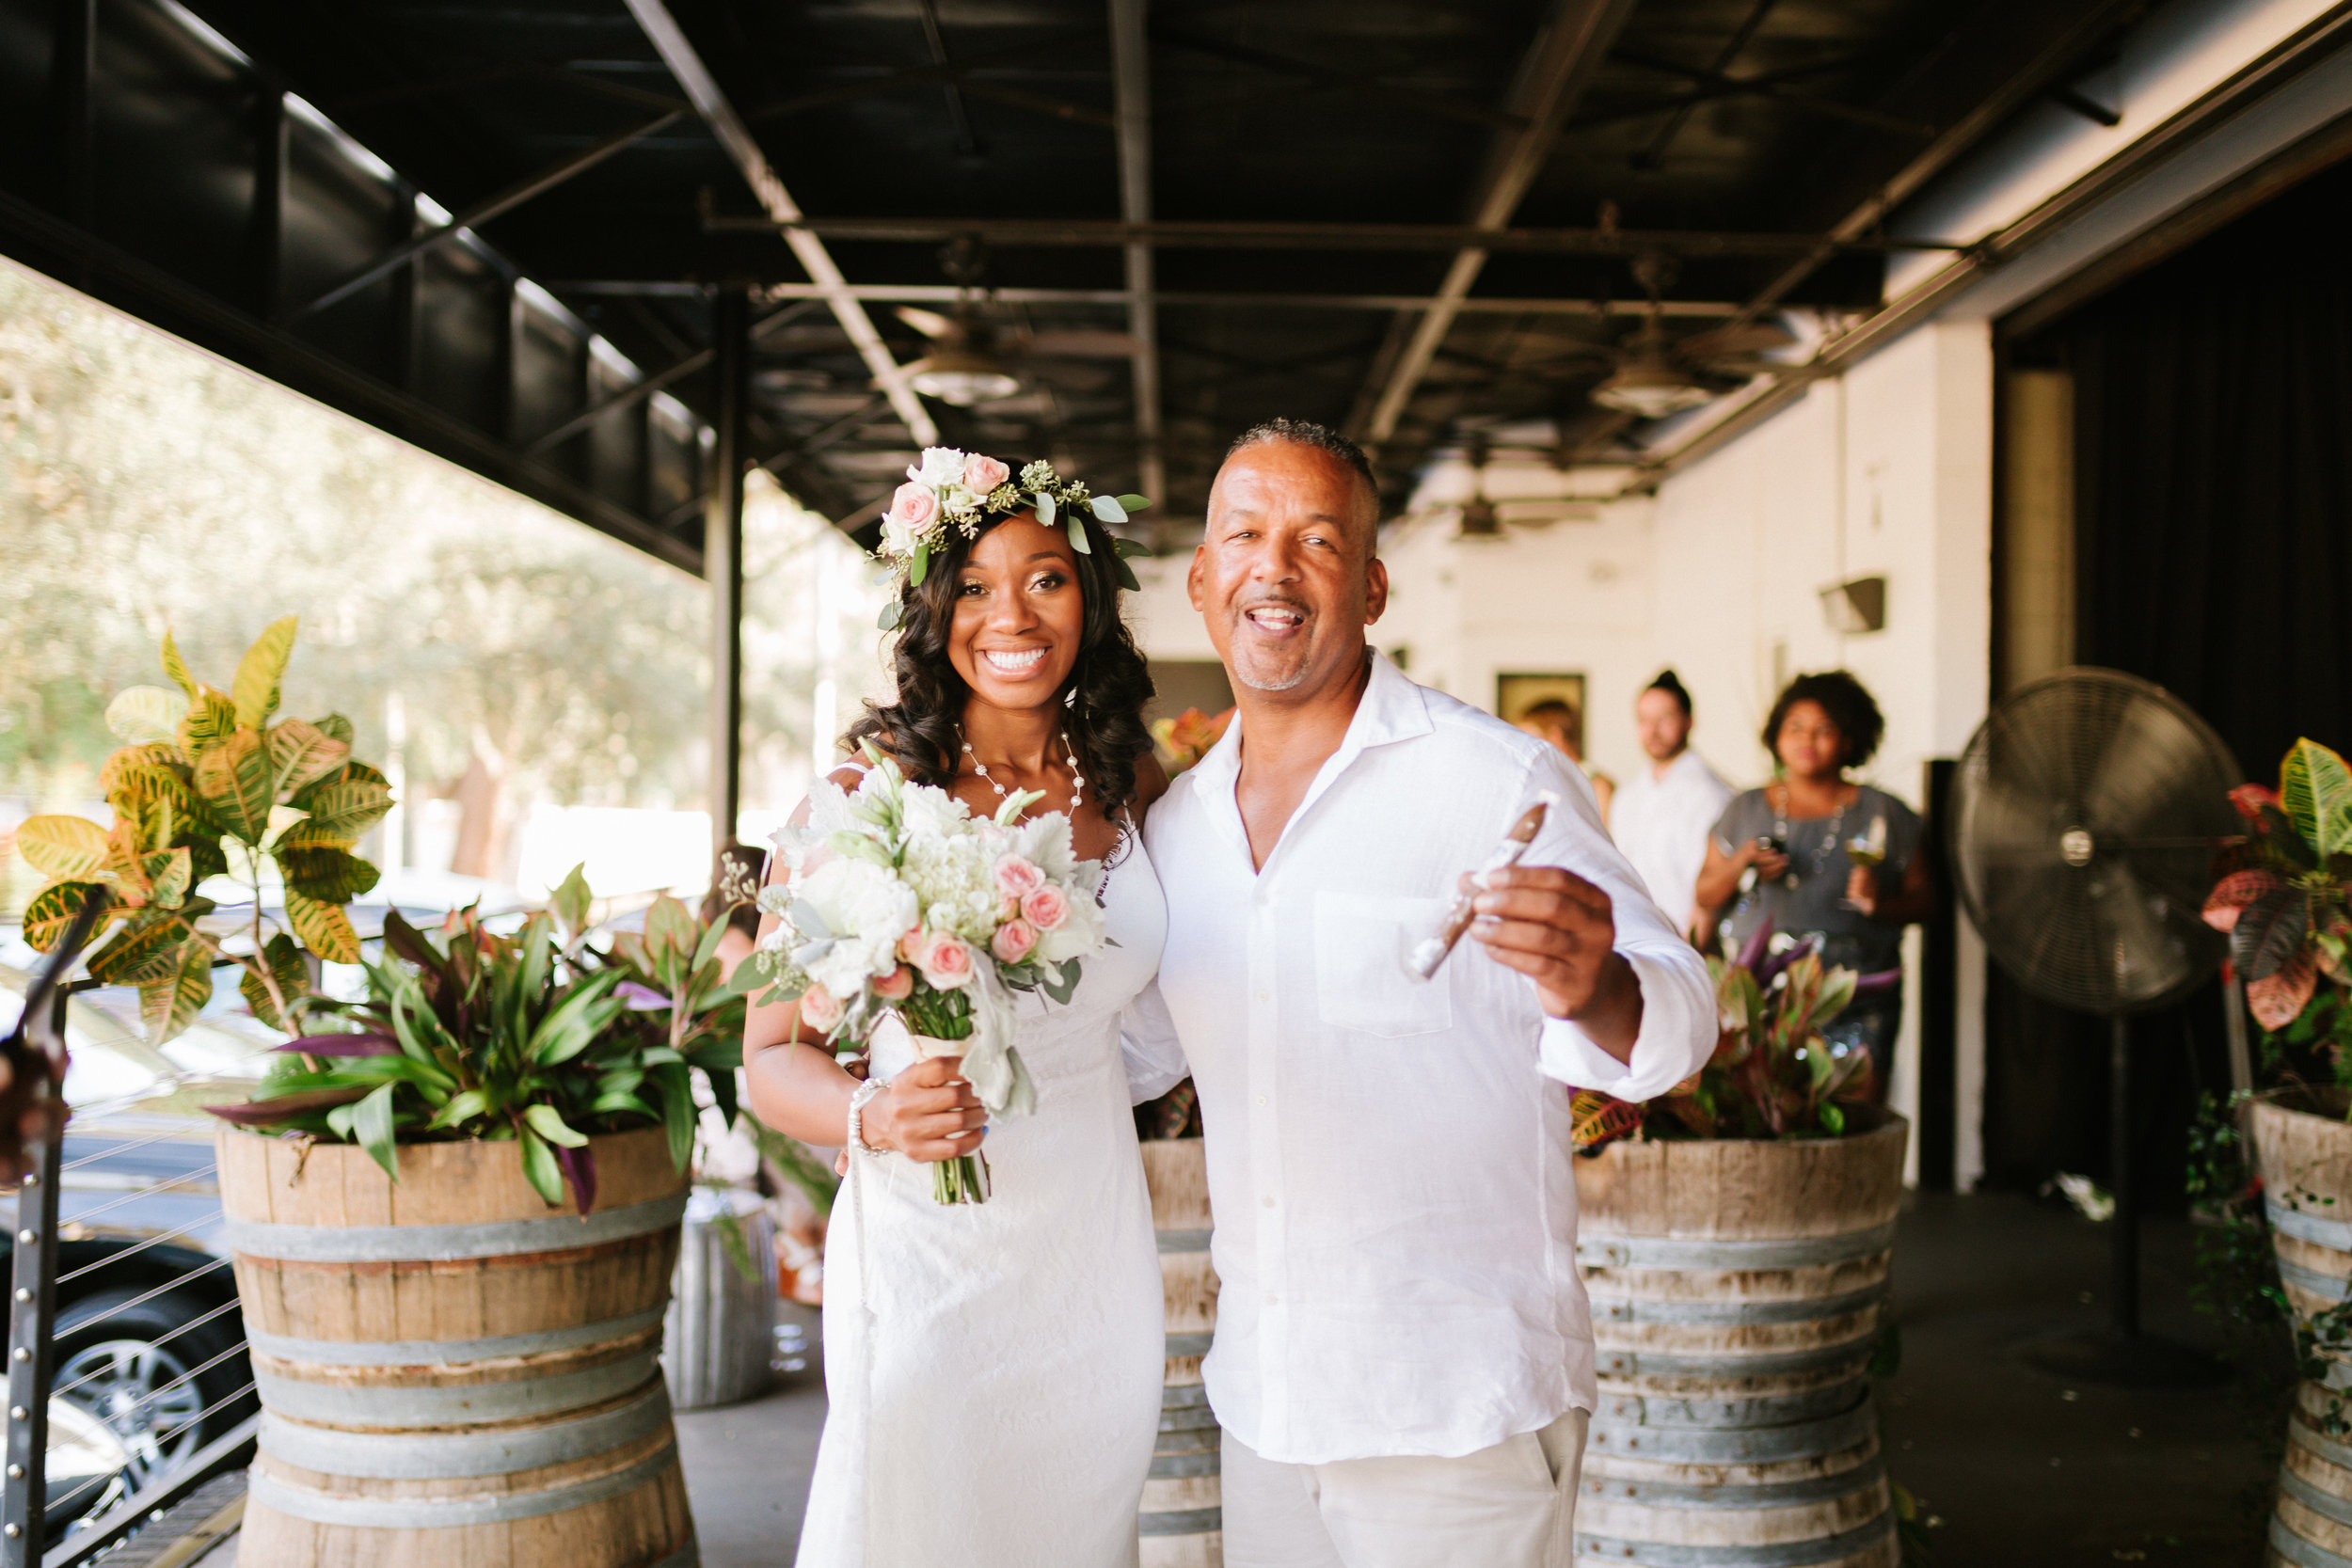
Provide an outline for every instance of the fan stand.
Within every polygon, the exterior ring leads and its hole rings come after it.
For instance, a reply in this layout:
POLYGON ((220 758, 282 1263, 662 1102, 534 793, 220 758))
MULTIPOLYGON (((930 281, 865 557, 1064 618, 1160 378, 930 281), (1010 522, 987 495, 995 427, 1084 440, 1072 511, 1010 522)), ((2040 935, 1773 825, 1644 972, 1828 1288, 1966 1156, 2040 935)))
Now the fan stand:
POLYGON ((2106 1386, 2148 1389, 2185 1389, 2226 1382, 2229 1371, 2212 1357, 2188 1347, 2143 1334, 2140 1323, 2139 1210, 2132 1168, 2130 1048, 2127 1019, 2120 1014, 2110 1017, 2110 1168, 2114 1211, 2110 1220, 2109 1323, 2102 1329, 2049 1335, 2030 1341, 2021 1353, 2029 1366, 2062 1378, 2106 1386))

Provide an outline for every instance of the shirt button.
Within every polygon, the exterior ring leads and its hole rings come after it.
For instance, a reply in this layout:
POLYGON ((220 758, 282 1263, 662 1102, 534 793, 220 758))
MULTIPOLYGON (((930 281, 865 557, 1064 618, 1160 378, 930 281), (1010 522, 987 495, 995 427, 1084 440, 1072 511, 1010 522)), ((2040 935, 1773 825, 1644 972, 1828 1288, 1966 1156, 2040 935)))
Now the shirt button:
POLYGON ((1265 1298, 1267 1306, 1274 1306, 1279 1305, 1279 1295, 1270 1291, 1265 1298))
POLYGON ((1259 990, 1255 994, 1255 1001, 1260 1004, 1265 1004, 1269 999, 1269 993, 1263 990, 1259 990))
POLYGON ((1262 1201, 1263 1207, 1270 1209, 1276 1207, 1276 1198, 1269 1195, 1263 1196, 1262 1201))
POLYGON ((1255 1105, 1262 1107, 1265 1106, 1268 1102, 1267 1097, 1262 1094, 1255 1097, 1255 1105))

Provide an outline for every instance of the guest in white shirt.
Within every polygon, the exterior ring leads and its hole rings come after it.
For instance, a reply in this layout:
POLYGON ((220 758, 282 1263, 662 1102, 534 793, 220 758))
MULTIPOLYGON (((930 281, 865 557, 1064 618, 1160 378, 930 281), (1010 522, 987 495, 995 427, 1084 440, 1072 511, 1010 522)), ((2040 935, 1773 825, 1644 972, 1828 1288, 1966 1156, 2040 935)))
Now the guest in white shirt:
POLYGON ((1693 893, 1712 827, 1735 793, 1688 744, 1694 719, 1690 696, 1674 671, 1666 670, 1638 695, 1635 706, 1638 739, 1652 764, 1622 786, 1610 820, 1615 843, 1644 880, 1653 900, 1683 931, 1692 931, 1698 917, 1693 893))
POLYGON ((1131 1092, 1147 1099, 1193 1075, 1203 1111, 1221 1318, 1203 1378, 1222 1428, 1223 1548, 1229 1568, 1566 1568, 1586 1417, 1597 1401, 1588 1306, 1576 1261, 1569 1084, 1639 1101, 1687 1078, 1714 1047, 1716 1006, 1702 960, 1654 907, 1600 827, 1589 787, 1556 749, 1410 679, 1365 644, 1388 591, 1376 546, 1377 498, 1361 451, 1318 426, 1283 420, 1247 433, 1218 473, 1189 585, 1236 692, 1238 714, 1223 738, 1149 814, 1144 839, 1168 890, 1168 927, 1158 981, 1130 1011, 1131 1092), (1560 798, 1521 867, 1488 878, 1473 932, 1427 983, 1413 978, 1405 960, 1510 825, 1546 789, 1560 798))

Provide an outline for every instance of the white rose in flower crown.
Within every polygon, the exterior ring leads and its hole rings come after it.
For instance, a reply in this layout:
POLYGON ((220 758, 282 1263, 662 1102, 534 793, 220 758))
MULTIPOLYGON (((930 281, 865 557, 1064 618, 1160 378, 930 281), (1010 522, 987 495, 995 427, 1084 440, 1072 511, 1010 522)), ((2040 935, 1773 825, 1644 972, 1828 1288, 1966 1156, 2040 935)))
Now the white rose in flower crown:
POLYGON ((907 471, 910 479, 936 490, 961 482, 967 464, 967 455, 960 450, 940 447, 925 448, 918 465, 911 466, 907 471))
POLYGON ((811 941, 800 967, 837 998, 854 998, 868 980, 887 976, 897 968, 897 942, 916 921, 920 912, 916 895, 886 869, 861 859, 840 855, 817 867, 794 889, 795 896, 814 909, 832 932, 831 942, 811 941))

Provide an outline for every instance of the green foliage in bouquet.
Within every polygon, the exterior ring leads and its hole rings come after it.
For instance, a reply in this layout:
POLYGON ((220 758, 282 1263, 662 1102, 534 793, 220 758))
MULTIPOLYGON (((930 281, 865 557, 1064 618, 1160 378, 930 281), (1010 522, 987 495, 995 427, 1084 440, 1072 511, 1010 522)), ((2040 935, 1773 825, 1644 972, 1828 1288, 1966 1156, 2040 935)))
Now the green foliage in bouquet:
POLYGON ((2352 1019, 2344 1007, 2345 989, 2352 986, 2352 770, 2338 753, 2307 738, 2298 740, 2282 760, 2279 789, 2244 784, 2230 795, 2249 831, 2223 849, 2217 880, 2202 911, 2206 923, 2230 935, 2232 963, 2245 984, 2248 1004, 2260 1025, 2287 1043, 2333 1057, 2339 1081, 2352 1082, 2352 1019))
POLYGON ((353 1027, 292 1040, 252 1102, 210 1109, 238 1125, 359 1144, 397 1180, 397 1143, 451 1140, 515 1141, 525 1176, 550 1205, 561 1204, 567 1184, 580 1214, 594 1208, 596 1180, 589 1136, 660 1125, 679 1169, 691 1157, 698 1114, 692 1080, 699 1071, 723 1118, 735 1120, 745 1006, 740 988, 724 976, 717 950, 734 904, 706 922, 666 895, 647 910, 643 932, 616 932, 604 952, 587 945, 590 895, 577 867, 550 902, 510 936, 490 930, 471 908, 454 913, 431 933, 388 912, 383 962, 364 961, 368 995, 356 1003, 312 1002, 353 1027))
POLYGON ((1773 954, 1768 922, 1734 960, 1709 957, 1722 1030, 1716 1051, 1700 1071, 1654 1101, 1634 1105, 1591 1090, 1579 1090, 1572 1100, 1573 1139, 1580 1151, 1590 1151, 1624 1136, 1724 1138, 1838 1137, 1850 1131, 1849 1106, 1870 1101, 1873 1070, 1867 1051, 1837 1053, 1821 1032, 1857 995, 1889 989, 1900 979, 1899 971, 1866 977, 1821 961, 1817 939, 1805 938, 1773 954))
POLYGON ((94 979, 138 989, 150 1037, 159 1044, 184 1031, 212 994, 215 960, 230 958, 241 969, 240 990, 256 1015, 273 1026, 297 1033, 313 1008, 304 952, 331 962, 354 963, 360 951, 344 906, 376 883, 378 870, 352 850, 393 803, 385 776, 351 756, 352 725, 342 717, 273 720, 297 626, 294 616, 268 626, 242 657, 228 693, 194 679, 167 632, 162 641, 162 666, 179 689, 134 686, 117 696, 107 709, 107 724, 126 744, 105 761, 99 781, 116 819, 110 829, 73 816, 38 816, 24 821, 15 836, 24 858, 48 879, 24 912, 24 939, 38 950, 50 951, 92 897, 108 898, 102 927, 112 934, 87 960, 94 979), (244 950, 230 955, 202 923, 218 906, 198 889, 220 877, 241 883, 249 903, 244 950), (282 924, 264 913, 268 866, 282 885, 282 924))

